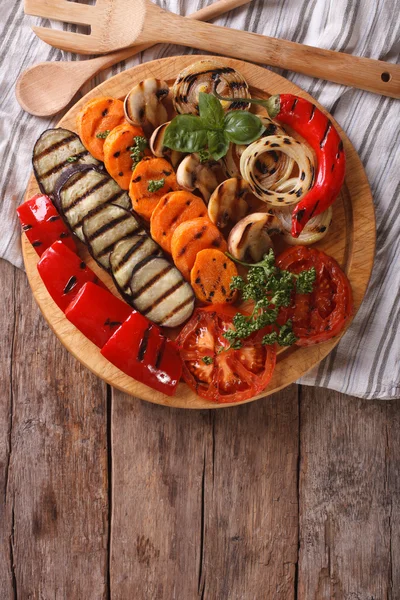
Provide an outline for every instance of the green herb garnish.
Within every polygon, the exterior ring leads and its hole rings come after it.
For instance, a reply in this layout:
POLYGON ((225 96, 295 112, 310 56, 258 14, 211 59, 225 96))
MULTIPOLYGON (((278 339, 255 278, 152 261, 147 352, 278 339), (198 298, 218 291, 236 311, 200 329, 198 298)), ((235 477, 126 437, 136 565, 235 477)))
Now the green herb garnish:
POLYGON ((103 139, 104 139, 109 135, 110 131, 111 130, 104 130, 106 131, 99 132, 96 134, 96 138, 103 139))
POLYGON ((156 180, 149 180, 148 186, 147 189, 150 192, 155 192, 162 188, 163 187, 165 183, 165 179, 163 177, 162 179, 156 180))
POLYGON ((213 357, 209 356, 206 356, 202 358, 202 361, 207 365, 209 365, 213 363, 213 357))
POLYGON ((66 159, 66 160, 69 164, 70 163, 76 162, 79 158, 78 156, 71 156, 66 159))
POLYGON ((207 150, 200 150, 198 154, 199 154, 199 159, 202 164, 210 160, 211 158, 210 152, 207 150))
POLYGON ((138 163, 143 159, 145 150, 149 146, 146 138, 142 136, 135 136, 134 141, 135 145, 129 148, 130 156, 133 162, 132 166, 132 170, 134 170, 138 163))
POLYGON ((248 316, 239 313, 234 316, 233 321, 234 328, 225 332, 224 336, 230 343, 230 348, 236 349, 241 347, 243 339, 248 338, 251 334, 268 326, 272 326, 272 331, 263 337, 262 343, 266 345, 276 343, 283 346, 293 345, 297 339, 292 330, 292 324, 290 320, 280 326, 277 322, 280 307, 288 307, 291 303, 293 291, 303 294, 311 293, 316 277, 316 272, 314 267, 296 274, 280 269, 275 264, 275 257, 272 248, 259 263, 253 264, 246 263, 238 260, 228 253, 226 253, 232 260, 249 268, 246 280, 239 276, 233 277, 230 286, 232 290, 238 290, 241 294, 243 300, 251 300, 255 303, 252 314, 248 316))
POLYGON ((217 160, 226 155, 230 142, 237 144, 248 145, 260 137, 265 129, 259 117, 247 111, 229 111, 225 114, 220 101, 215 95, 199 92, 199 116, 193 115, 179 115, 174 118, 166 129, 163 144, 167 147, 177 151, 188 153, 198 152, 207 150, 212 159, 217 160))

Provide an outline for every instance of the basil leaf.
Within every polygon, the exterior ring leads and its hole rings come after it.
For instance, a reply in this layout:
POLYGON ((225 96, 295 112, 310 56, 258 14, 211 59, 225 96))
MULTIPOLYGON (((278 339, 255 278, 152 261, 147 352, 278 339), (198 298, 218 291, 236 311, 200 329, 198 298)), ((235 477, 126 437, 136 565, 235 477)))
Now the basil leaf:
POLYGON ((207 143, 207 129, 202 119, 194 115, 179 115, 174 118, 166 129, 163 142, 163 145, 177 151, 189 153, 197 152, 205 147, 207 143))
POLYGON ((223 129, 224 125, 224 111, 222 107, 221 102, 212 94, 208 94, 200 91, 199 96, 199 110, 200 116, 209 129, 223 129))
POLYGON ((224 121, 224 130, 227 137, 232 143, 243 145, 248 145, 260 137, 265 129, 259 117, 247 111, 231 111, 226 114, 224 121))
POLYGON ((209 131, 207 135, 208 144, 208 148, 209 152, 214 160, 218 160, 222 157, 226 155, 229 147, 229 141, 225 135, 223 131, 209 131))

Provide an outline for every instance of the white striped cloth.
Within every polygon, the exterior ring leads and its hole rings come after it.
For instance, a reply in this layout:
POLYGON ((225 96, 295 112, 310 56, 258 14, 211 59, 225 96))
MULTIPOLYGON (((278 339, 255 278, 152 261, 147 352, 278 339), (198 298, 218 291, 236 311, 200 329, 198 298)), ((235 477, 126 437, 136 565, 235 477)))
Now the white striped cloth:
MULTIPOLYGON (((359 397, 388 399, 400 397, 400 178, 399 134, 400 130, 400 102, 386 98, 288 72, 282 73, 311 94, 329 110, 347 133, 363 161, 373 193, 376 211, 378 236, 375 265, 367 295, 351 327, 334 351, 313 371, 301 379, 300 383, 326 387, 359 397)), ((216 24, 251 31, 315 46, 398 63, 400 47, 400 0, 276 0, 272 2, 253 0, 250 4, 221 17, 216 24)), ((62 115, 49 119, 34 118, 21 110, 14 97, 14 88, 17 77, 25 68, 40 61, 78 58, 49 47, 37 39, 30 30, 30 25, 39 22, 49 25, 47 21, 24 17, 21 0, 2 2, 1 12, 0 59, 0 155, 1 159, 0 186, 1 193, 0 216, 3 227, 0 239, 0 256, 21 268, 20 232, 15 213, 16 206, 21 202, 29 174, 31 153, 35 140, 44 129, 56 123, 62 115)), ((157 58, 192 52, 187 48, 159 45, 101 74, 89 86, 94 85, 128 67, 157 58)), ((199 10, 211 0, 163 0, 158 2, 162 7, 183 15, 199 10)), ((61 24, 53 23, 53 27, 62 28, 61 24)))

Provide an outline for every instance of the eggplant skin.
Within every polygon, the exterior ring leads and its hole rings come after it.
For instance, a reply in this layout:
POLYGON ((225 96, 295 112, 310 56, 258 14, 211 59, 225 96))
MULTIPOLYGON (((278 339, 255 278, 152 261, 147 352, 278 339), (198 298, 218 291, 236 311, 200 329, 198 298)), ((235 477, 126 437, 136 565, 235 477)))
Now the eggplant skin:
POLYGON ((190 317, 194 308, 194 296, 192 288, 184 279, 179 270, 164 258, 149 257, 145 259, 133 269, 131 281, 132 303, 135 308, 150 320, 161 326, 170 327, 175 327, 180 325, 190 317))
POLYGON ((72 231, 81 241, 85 242, 82 227, 85 217, 93 215, 107 205, 114 204, 128 210, 132 207, 128 194, 105 172, 100 170, 96 167, 85 165, 71 168, 63 174, 56 186, 55 201, 64 219, 72 231))
POLYGON ((164 256, 163 252, 160 246, 154 242, 150 236, 143 230, 141 233, 119 241, 115 246, 110 258, 111 273, 115 286, 126 301, 132 305, 132 292, 130 285, 133 269, 145 259, 164 256))
POLYGON ((85 164, 100 165, 99 161, 96 159, 86 150, 77 134, 69 130, 61 128, 46 129, 38 139, 35 144, 33 151, 32 161, 34 174, 41 192, 53 197, 55 185, 61 174, 67 170, 73 165, 85 164))
POLYGON ((139 234, 143 231, 140 225, 130 211, 114 204, 107 204, 94 211, 84 219, 82 228, 85 241, 91 254, 98 264, 109 272, 111 271, 110 262, 110 257, 117 243, 130 237, 139 234))

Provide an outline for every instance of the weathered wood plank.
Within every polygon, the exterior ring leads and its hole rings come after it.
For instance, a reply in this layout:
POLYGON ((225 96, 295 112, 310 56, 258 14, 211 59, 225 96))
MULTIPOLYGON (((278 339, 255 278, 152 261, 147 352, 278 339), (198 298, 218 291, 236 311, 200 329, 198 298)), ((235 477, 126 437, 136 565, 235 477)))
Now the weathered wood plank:
POLYGON ((399 519, 400 487, 398 469, 400 458, 399 432, 400 404, 356 399, 330 391, 303 387, 301 403, 300 538, 299 581, 298 600, 358 600, 394 600, 400 598, 400 575, 399 552, 400 526, 399 519))
POLYGON ((295 592, 295 567, 297 559, 298 539, 297 467, 298 457, 298 410, 297 387, 291 386, 284 391, 259 401, 232 409, 214 411, 211 415, 212 443, 207 445, 204 503, 204 534, 201 579, 202 598, 209 600, 292 600, 295 592))
POLYGON ((146 404, 114 391, 112 415, 112 484, 113 488, 111 540, 111 596, 117 599, 128 598, 134 589, 137 600, 191 599, 224 600, 290 599, 294 597, 295 564, 297 559, 297 467, 298 433, 297 396, 296 386, 267 399, 236 408, 204 412, 174 410, 146 404))
POLYGON ((111 561, 111 597, 120 600, 133 597, 138 600, 177 600, 186 599, 194 600, 197 596, 202 534, 202 486, 204 467, 205 447, 209 430, 209 417, 207 411, 191 411, 166 408, 141 401, 114 390, 112 405, 112 486, 111 561))
POLYGON ((1 491, 0 504, 0 598, 7 600, 13 597, 12 546, 11 547, 12 519, 9 486, 9 467, 11 438, 12 396, 10 377, 11 365, 11 351, 13 343, 15 314, 14 291, 14 269, 10 264, 0 259, 0 287, 2 291, 2 308, 0 312, 0 380, 1 384, 0 409, 0 487, 1 491))
POLYGON ((10 552, 12 558, 15 598, 81 598, 97 600, 106 597, 107 586, 108 494, 108 476, 106 430, 106 386, 68 354, 43 320, 34 302, 24 274, 16 270, 15 283, 15 321, 13 333, 11 383, 12 394, 11 449, 8 473, 7 502, 7 514, 11 515, 12 531, 10 552))

